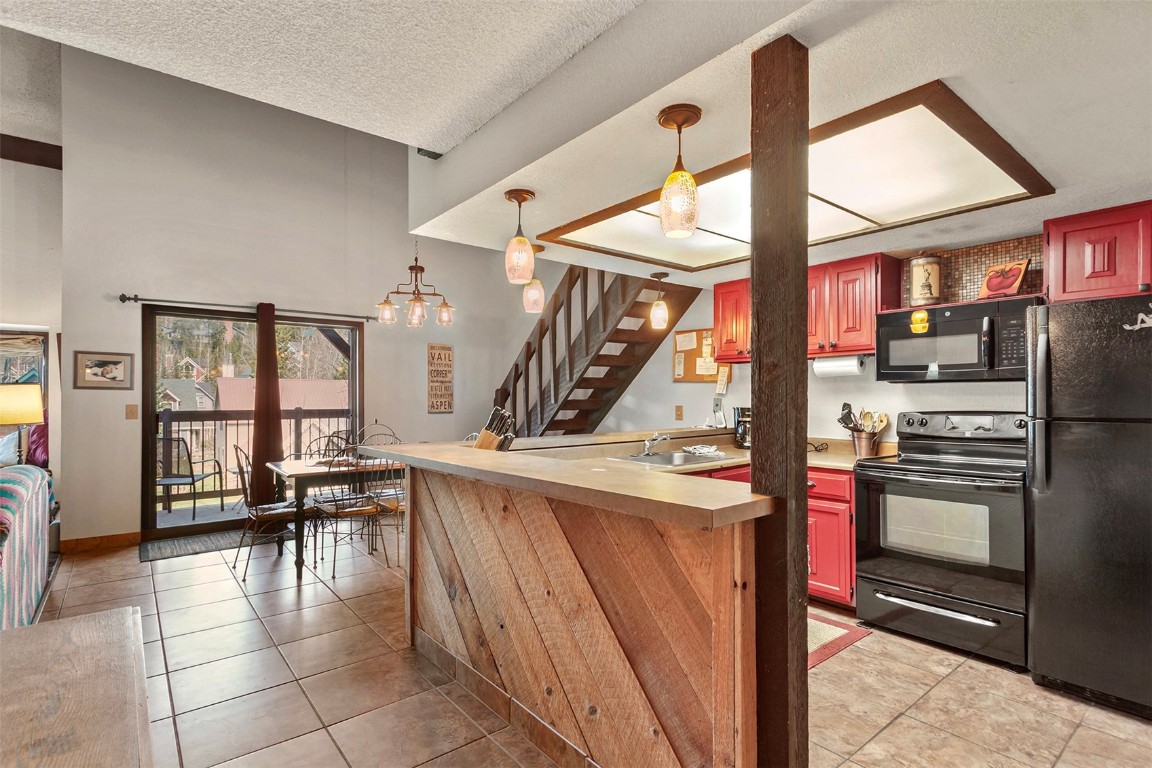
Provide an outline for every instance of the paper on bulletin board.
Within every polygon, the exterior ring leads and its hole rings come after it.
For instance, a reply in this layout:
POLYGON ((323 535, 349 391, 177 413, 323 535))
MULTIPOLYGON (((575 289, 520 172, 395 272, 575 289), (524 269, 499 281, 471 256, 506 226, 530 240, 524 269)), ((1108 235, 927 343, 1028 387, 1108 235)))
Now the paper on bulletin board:
POLYGON ((717 378, 716 394, 726 394, 731 369, 731 365, 718 365, 717 378))
POLYGON ((674 379, 681 379, 684 377, 685 359, 685 355, 682 353, 676 353, 674 357, 674 379))
POLYGON ((701 358, 714 358, 713 348, 712 332, 705 330, 702 334, 701 358))
POLYGON ((698 376, 712 376, 718 374, 718 365, 714 359, 708 358, 697 358, 695 366, 695 371, 698 376))
POLYGON ((677 352, 695 349, 697 345, 697 336, 694 331, 689 333, 679 333, 675 334, 675 348, 677 352))

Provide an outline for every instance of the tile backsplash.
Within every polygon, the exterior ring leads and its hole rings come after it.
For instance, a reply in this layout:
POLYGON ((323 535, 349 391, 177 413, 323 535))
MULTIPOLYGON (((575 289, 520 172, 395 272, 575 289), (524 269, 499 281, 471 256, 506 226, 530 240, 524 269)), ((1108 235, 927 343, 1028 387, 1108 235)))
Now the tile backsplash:
MULTIPOLYGON (((1039 293, 1043 287, 1043 239, 1041 234, 952 250, 938 252, 942 259, 941 303, 955 303, 977 300, 983 279, 991 267, 999 264, 1026 259, 1031 259, 1018 295, 1039 293)), ((903 267, 902 290, 904 308, 910 305, 910 269, 907 260, 903 267)))

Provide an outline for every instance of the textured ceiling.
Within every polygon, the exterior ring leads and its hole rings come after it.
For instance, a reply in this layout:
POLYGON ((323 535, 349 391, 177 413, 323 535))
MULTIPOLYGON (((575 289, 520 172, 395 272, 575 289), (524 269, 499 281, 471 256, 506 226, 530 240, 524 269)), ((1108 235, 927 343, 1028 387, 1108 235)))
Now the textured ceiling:
POLYGON ((451 149, 638 5, 642 0, 397 0, 361 2, 334 0, 131 0, 0 0, 0 24, 51 40, 200 83, 407 144, 444 152, 451 149))
POLYGON ((0 26, 0 133, 60 145, 61 137, 61 109, 60 48, 59 44, 0 26))

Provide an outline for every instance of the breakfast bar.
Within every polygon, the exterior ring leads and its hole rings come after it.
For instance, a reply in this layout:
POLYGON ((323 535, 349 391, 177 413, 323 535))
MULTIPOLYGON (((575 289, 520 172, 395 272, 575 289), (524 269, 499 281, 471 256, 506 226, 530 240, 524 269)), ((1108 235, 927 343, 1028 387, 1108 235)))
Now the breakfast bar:
POLYGON ((564 766, 586 757, 603 766, 644 765, 666 767, 748 764, 755 752, 755 583, 753 579, 753 521, 776 511, 775 499, 751 493, 744 484, 653 471, 606 457, 565 459, 519 451, 486 451, 459 444, 420 444, 363 449, 408 465, 409 545, 408 619, 414 645, 564 766))

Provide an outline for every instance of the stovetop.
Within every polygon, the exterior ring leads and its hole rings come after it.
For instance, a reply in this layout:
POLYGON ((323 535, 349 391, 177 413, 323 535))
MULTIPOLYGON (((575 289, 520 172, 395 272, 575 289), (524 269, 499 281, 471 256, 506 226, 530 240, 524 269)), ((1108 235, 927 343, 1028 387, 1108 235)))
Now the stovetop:
POLYGON ((1003 412, 905 412, 898 415, 898 456, 859 459, 856 464, 857 471, 872 469, 890 472, 957 477, 982 477, 1017 480, 1024 479, 1026 460, 1026 418, 1023 414, 1003 412))

